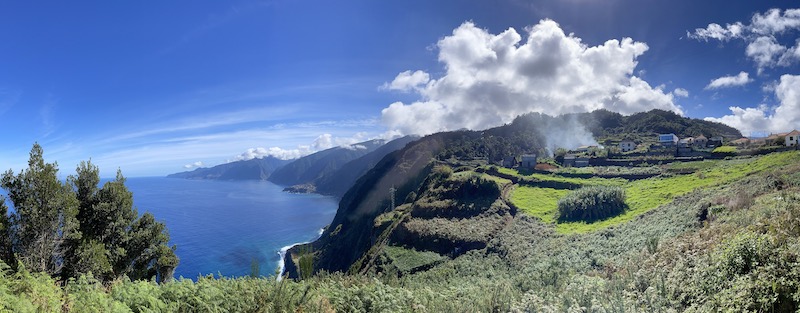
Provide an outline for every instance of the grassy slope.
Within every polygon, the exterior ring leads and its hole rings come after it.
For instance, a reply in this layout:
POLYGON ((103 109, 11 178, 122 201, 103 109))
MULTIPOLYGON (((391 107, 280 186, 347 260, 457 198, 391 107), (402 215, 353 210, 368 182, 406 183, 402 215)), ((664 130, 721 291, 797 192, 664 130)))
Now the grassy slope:
MULTIPOLYGON (((704 173, 731 177, 711 176, 732 182, 694 190, 627 223, 593 232, 565 235, 556 233, 553 228, 523 214, 518 215, 510 225, 498 233, 487 249, 473 251, 451 260, 441 259, 434 254, 397 247, 388 247, 388 257, 403 269, 410 269, 444 260, 428 270, 400 277, 389 275, 323 275, 299 282, 261 278, 218 279, 202 278, 195 282, 184 280, 159 285, 149 282, 130 282, 123 279, 107 287, 86 279, 68 283, 66 288, 59 288, 51 277, 23 272, 15 274, 3 270, 0 274, 0 311, 29 312, 266 312, 487 312, 495 311, 594 312, 636 312, 795 311, 800 294, 796 287, 800 281, 800 188, 800 155, 792 153, 752 160, 703 163, 704 173), (748 172, 773 168, 777 171, 748 175, 748 172), (707 219, 698 219, 698 212, 708 208, 707 219)), ((693 173, 687 176, 700 185, 708 182, 693 173)))
MULTIPOLYGON (((696 189, 728 183, 754 173, 800 161, 800 152, 786 152, 773 154, 758 158, 717 161, 704 161, 683 163, 673 168, 698 168, 697 172, 693 174, 651 178, 629 182, 623 180, 598 178, 582 179, 540 174, 521 175, 517 170, 501 169, 501 172, 527 178, 566 182, 583 185, 615 185, 624 187, 627 195, 627 202, 630 207, 625 213, 612 218, 592 223, 578 222, 559 223, 555 226, 560 233, 582 233, 597 230, 626 222, 661 205, 671 202, 676 197, 683 195, 696 189)), ((566 190, 522 186, 516 188, 511 196, 511 201, 525 212, 541 219, 547 223, 553 223, 557 200, 565 194, 566 190)))

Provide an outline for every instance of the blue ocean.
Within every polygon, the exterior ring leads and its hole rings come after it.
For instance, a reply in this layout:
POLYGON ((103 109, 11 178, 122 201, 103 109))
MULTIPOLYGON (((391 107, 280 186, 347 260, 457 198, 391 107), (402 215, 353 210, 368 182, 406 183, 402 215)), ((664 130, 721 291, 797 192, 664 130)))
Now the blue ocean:
POLYGON ((280 249, 296 243, 311 241, 318 237, 321 229, 330 223, 334 216, 338 205, 335 198, 317 195, 291 194, 282 191, 281 187, 266 181, 217 181, 153 177, 149 178, 128 178, 126 185, 133 192, 135 205, 140 213, 151 212, 157 220, 165 223, 171 236, 171 243, 177 245, 176 253, 181 260, 174 276, 195 279, 200 275, 246 276, 251 274, 253 261, 258 262, 261 276, 275 275, 280 263, 280 249))

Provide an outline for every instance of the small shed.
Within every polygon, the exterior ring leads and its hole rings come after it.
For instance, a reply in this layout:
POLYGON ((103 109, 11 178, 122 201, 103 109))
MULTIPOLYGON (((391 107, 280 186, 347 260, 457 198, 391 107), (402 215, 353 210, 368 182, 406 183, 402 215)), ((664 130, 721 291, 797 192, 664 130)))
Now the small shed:
POLYGON ((533 169, 536 166, 537 162, 537 155, 535 154, 523 154, 521 158, 521 167, 533 169))
POLYGON ((519 163, 518 158, 519 157, 513 156, 506 156, 502 161, 502 166, 507 168, 511 168, 515 167, 519 163))
POLYGON ((576 156, 573 154, 568 154, 564 156, 563 166, 568 167, 570 167, 575 166, 576 156))

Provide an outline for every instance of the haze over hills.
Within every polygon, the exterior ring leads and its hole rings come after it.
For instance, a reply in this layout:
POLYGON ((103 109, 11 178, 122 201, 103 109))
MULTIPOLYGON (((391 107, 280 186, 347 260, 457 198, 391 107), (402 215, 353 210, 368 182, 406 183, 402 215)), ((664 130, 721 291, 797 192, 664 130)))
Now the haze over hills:
POLYGON ((291 185, 287 190, 292 192, 317 193, 341 197, 352 185, 358 178, 370 169, 387 154, 400 149, 410 142, 419 138, 415 136, 405 136, 388 142, 381 140, 372 140, 343 147, 337 147, 321 151, 293 160, 281 160, 271 156, 227 163, 208 168, 199 168, 192 171, 170 174, 168 178, 231 180, 268 180, 281 185, 291 185))
POLYGON ((232 180, 265 180, 277 169, 291 162, 291 160, 283 160, 270 156, 264 157, 232 162, 218 165, 210 168, 198 168, 192 171, 181 172, 167 175, 170 178, 199 179, 232 180))
POLYGON ((420 138, 416 136, 405 136, 390 141, 371 152, 362 156, 343 165, 337 171, 326 173, 309 184, 313 185, 317 193, 340 197, 344 195, 346 191, 352 187, 356 180, 371 169, 382 159, 389 153, 402 149, 409 143, 420 138))
POLYGON ((335 171, 348 162, 370 153, 386 143, 386 141, 381 139, 375 139, 347 146, 336 147, 314 153, 297 159, 277 170, 267 179, 276 184, 284 186, 289 186, 308 183, 335 171))

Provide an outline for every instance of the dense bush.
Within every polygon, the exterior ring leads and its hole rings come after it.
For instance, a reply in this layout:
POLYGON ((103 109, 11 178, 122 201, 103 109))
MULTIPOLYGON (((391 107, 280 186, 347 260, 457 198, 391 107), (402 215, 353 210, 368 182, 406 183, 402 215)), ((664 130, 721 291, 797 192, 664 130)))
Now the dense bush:
POLYGON ((569 193, 563 198, 558 201, 557 219, 560 221, 593 221, 610 217, 620 214, 627 208, 625 201, 625 193, 622 188, 614 186, 592 186, 585 187, 569 193))

